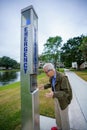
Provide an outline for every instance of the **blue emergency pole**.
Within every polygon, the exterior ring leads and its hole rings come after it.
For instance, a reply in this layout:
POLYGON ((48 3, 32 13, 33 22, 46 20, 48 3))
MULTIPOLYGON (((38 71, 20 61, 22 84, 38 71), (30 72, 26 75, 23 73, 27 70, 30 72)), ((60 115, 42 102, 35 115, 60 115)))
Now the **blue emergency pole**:
POLYGON ((21 102, 22 124, 22 130, 40 130, 39 110, 39 95, 38 97, 39 92, 37 86, 37 80, 38 62, 38 28, 38 17, 32 5, 21 10, 21 102))

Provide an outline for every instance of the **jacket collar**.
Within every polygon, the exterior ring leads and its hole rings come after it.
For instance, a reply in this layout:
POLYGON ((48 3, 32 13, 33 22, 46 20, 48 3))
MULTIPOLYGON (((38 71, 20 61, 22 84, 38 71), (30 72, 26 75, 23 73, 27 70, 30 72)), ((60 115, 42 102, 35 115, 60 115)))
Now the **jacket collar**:
MULTIPOLYGON (((60 72, 56 71, 56 82, 60 81, 61 77, 60 76, 60 72)), ((50 80, 52 81, 53 76, 52 78, 51 76, 50 80)))

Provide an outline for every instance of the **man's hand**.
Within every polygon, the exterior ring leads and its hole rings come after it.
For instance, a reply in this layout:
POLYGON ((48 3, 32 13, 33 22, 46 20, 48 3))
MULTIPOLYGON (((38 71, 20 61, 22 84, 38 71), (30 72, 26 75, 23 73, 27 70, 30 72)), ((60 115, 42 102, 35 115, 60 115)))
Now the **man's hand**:
POLYGON ((39 87, 38 85, 39 90, 44 90, 44 85, 42 83, 39 87))
POLYGON ((48 98, 52 98, 53 96, 53 91, 51 89, 49 93, 46 93, 45 97, 46 96, 48 98))

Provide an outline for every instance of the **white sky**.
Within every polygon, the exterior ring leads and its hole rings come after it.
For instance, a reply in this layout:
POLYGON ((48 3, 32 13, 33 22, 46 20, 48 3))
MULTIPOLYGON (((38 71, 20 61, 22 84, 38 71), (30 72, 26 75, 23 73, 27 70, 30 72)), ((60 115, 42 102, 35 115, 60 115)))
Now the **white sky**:
POLYGON ((38 16, 38 40, 39 52, 37 53, 41 54, 43 50, 43 44, 45 44, 47 40, 50 36, 54 37, 55 36, 61 36, 63 40, 63 43, 67 41, 70 37, 71 38, 82 35, 82 34, 87 35, 87 0, 13 0, 0 0, 0 57, 4 56, 8 56, 18 61, 19 63, 20 59, 20 48, 21 30, 21 9, 22 9, 32 4, 38 16))

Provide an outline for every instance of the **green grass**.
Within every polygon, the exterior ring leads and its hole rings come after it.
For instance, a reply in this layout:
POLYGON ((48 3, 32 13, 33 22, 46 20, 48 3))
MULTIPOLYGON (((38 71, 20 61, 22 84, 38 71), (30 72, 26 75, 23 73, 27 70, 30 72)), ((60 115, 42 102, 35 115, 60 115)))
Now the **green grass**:
POLYGON ((85 70, 80 70, 76 71, 78 70, 73 70, 76 74, 84 80, 87 81, 87 69, 85 70))
POLYGON ((57 70, 60 72, 64 72, 64 68, 58 68, 57 70))
POLYGON ((10 71, 15 72, 21 71, 19 70, 21 69, 16 69, 8 70, 4 69, 6 70, 0 70, 0 72, 12 72, 10 71))
POLYGON ((21 116, 20 112, 21 108, 20 105, 21 107, 20 102, 20 83, 18 82, 13 84, 12 84, 4 86, 5 87, 0 87, 0 130, 15 130, 16 127, 20 124, 21 120, 21 116))

